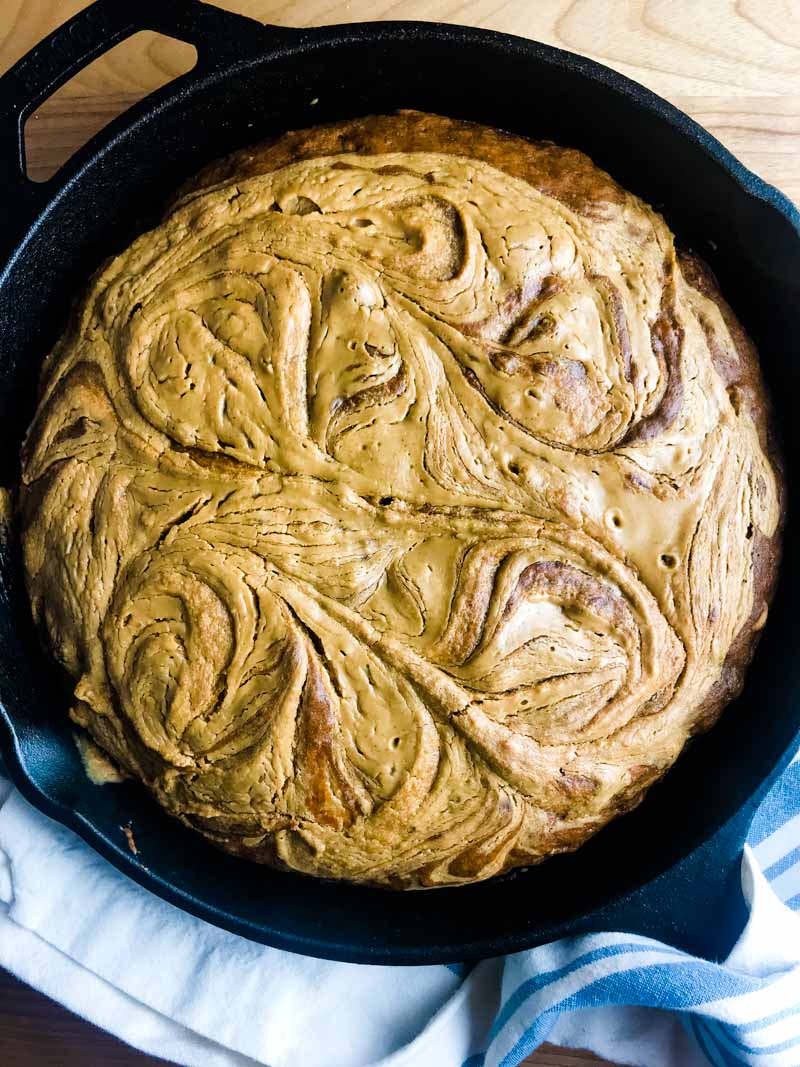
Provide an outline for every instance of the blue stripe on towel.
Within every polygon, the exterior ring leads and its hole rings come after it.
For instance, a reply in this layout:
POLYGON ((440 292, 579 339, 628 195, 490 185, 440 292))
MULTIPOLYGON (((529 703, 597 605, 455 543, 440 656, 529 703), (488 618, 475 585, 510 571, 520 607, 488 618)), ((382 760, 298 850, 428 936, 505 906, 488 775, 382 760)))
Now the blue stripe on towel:
MULTIPOLYGON (((774 975, 750 975, 721 964, 693 958, 678 950, 650 940, 619 933, 567 940, 509 957, 505 962, 503 1001, 486 1040, 486 1047, 467 1058, 462 1067, 515 1067, 546 1039, 561 1013, 602 1006, 631 1005, 678 1012, 687 1029, 713 1067, 800 1067, 800 960, 795 981, 793 971, 780 970, 774 975)), ((768 795, 754 820, 751 844, 757 845, 768 864, 765 874, 770 881, 781 877, 800 863, 800 766, 799 760, 790 765, 768 795)), ((800 908, 800 892, 788 903, 800 908)), ((794 886, 784 877, 784 891, 794 886)))

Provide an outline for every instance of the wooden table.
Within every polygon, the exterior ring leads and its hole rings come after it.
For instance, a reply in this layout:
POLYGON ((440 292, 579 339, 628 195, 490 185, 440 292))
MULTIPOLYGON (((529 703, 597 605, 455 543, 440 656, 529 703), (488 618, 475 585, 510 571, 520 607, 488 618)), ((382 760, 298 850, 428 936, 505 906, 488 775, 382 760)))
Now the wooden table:
MULTIPOLYGON (((573 0, 298 0, 215 0, 218 6, 282 25, 311 25, 371 18, 420 19, 467 23, 528 36, 591 56, 646 84, 695 117, 753 169, 800 202, 800 3, 793 0, 573 0)), ((191 48, 153 35, 139 35, 106 55, 47 102, 28 122, 26 134, 29 176, 42 180, 112 117, 192 64, 191 48)), ((128 1049, 7 976, 0 974, 0 1062, 6 1067, 60 1067, 71 1062, 86 1067, 141 1067, 158 1062, 128 1049)), ((0 70, 7 68, 50 30, 87 4, 87 0, 3 0, 0 15, 0 70)), ((589 1054, 543 1047, 527 1062, 543 1067, 583 1067, 604 1062, 589 1054)))

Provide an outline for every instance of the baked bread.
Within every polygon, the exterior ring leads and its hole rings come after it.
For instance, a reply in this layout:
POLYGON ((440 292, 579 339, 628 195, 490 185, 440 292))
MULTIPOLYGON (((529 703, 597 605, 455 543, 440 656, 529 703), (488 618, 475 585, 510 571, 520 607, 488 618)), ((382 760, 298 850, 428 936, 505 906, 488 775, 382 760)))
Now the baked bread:
POLYGON ((756 354, 702 264, 678 252, 664 219, 578 152, 423 113, 406 112, 295 132, 216 164, 183 190, 162 223, 100 269, 44 369, 41 399, 24 448, 20 514, 32 611, 75 684, 72 716, 127 773, 143 781, 167 810, 232 853, 319 876, 405 888, 468 883, 575 848, 616 815, 631 808, 738 690, 767 607, 776 571, 782 491, 756 354))

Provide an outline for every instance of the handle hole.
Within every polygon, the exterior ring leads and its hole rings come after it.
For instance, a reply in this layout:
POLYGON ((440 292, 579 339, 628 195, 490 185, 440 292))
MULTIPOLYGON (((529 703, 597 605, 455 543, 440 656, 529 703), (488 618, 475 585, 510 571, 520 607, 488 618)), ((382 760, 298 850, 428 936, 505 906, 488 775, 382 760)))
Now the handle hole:
POLYGON ((197 51, 193 45, 153 31, 139 31, 100 56, 57 90, 28 117, 24 127, 24 139, 27 177, 36 183, 50 179, 72 155, 112 120, 151 93, 193 68, 197 61, 197 51))

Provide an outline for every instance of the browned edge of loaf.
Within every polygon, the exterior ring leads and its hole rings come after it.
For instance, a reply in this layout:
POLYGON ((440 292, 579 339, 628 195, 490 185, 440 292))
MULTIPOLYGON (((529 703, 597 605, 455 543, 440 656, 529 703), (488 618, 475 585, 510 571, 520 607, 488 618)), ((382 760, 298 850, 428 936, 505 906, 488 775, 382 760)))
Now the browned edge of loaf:
POLYGON ((698 707, 693 734, 701 733, 713 726, 724 709, 742 690, 746 673, 762 633, 764 612, 768 610, 776 589, 781 552, 786 505, 786 485, 783 459, 771 404, 765 388, 758 351, 720 291, 717 279, 708 265, 696 254, 684 252, 678 255, 686 282, 717 305, 733 341, 739 361, 734 364, 712 349, 712 357, 734 403, 748 412, 757 430, 760 444, 774 471, 777 487, 780 519, 774 534, 768 538, 757 530, 753 530, 753 607, 749 618, 735 638, 725 659, 720 677, 698 707))
POLYGON ((245 148, 207 166, 185 184, 177 193, 176 200, 218 184, 238 181, 272 172, 293 163, 322 156, 344 153, 368 155, 398 153, 431 152, 472 158, 489 164, 509 175, 524 180, 543 193, 554 197, 581 214, 591 215, 596 206, 622 202, 626 193, 616 181, 600 169, 582 152, 550 143, 527 140, 519 136, 474 123, 410 110, 402 110, 390 115, 373 115, 285 133, 274 140, 245 148))

